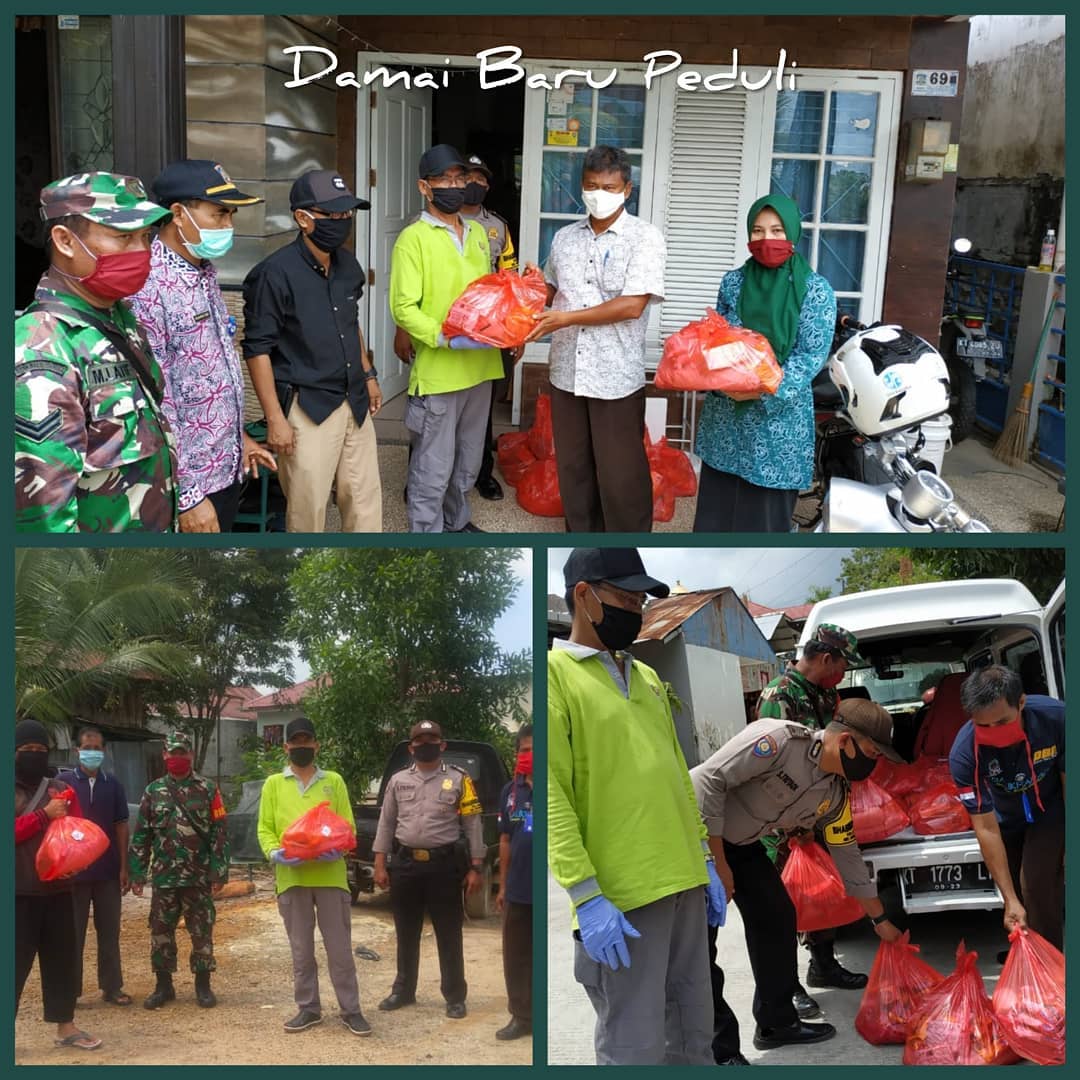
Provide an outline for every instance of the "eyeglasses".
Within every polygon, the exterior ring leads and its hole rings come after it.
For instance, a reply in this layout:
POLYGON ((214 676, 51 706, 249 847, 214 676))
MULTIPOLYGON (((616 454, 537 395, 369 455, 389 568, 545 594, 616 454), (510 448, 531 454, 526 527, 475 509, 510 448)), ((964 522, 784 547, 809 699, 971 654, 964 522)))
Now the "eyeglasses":
POLYGON ((628 592, 618 588, 606 582, 598 582, 597 586, 603 589, 619 602, 620 606, 629 610, 640 611, 644 608, 647 598, 646 594, 628 592))
POLYGON ((460 187, 464 188, 466 185, 466 180, 464 175, 449 177, 442 175, 426 178, 428 183, 433 187, 460 187))
POLYGON ((314 217, 316 216, 333 220, 349 220, 356 217, 356 210, 336 212, 327 212, 323 210, 315 208, 311 208, 306 211, 314 217))

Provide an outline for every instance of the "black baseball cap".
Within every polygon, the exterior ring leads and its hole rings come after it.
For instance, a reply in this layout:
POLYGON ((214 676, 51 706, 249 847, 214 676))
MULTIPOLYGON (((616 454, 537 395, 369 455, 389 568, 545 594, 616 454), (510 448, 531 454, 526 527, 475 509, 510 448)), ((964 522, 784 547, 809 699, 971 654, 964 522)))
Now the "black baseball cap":
POLYGON ((448 144, 437 144, 424 152, 419 161, 418 176, 422 179, 441 175, 449 168, 456 166, 467 169, 466 163, 457 149, 448 144))
POLYGON ((493 177, 493 172, 480 156, 475 154, 470 154, 465 163, 466 171, 478 170, 484 173, 490 182, 493 177))
POLYGON ((670 591, 667 585, 647 575, 637 549, 631 548, 577 548, 572 551, 564 566, 565 587, 571 588, 579 582, 606 582, 630 592, 644 592, 659 598, 667 597, 670 591))
POLYGON ((286 725, 285 734, 286 741, 291 740, 296 734, 305 733, 309 734, 313 737, 317 737, 313 723, 309 718, 302 716, 293 719, 286 725))
POLYGON ((310 170, 295 180, 290 191, 290 210, 317 208, 331 213, 370 208, 370 203, 366 200, 356 197, 349 189, 343 178, 335 170, 310 170))
POLYGON ((184 159, 168 164, 153 182, 151 188, 154 199, 161 205, 167 207, 176 202, 188 199, 198 199, 226 206, 245 206, 263 202, 263 198, 243 193, 238 189, 221 164, 207 159, 184 159))

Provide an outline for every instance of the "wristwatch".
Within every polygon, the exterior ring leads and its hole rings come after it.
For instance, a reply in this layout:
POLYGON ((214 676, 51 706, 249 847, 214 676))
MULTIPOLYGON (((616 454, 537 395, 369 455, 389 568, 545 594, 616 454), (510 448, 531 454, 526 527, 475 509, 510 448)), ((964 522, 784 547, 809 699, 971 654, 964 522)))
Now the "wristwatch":
POLYGON ((870 919, 871 923, 875 926, 879 925, 889 920, 889 917, 887 913, 883 913, 877 917, 871 916, 870 919))
POLYGON ((378 373, 375 367, 373 366, 364 372, 364 376, 365 380, 374 379, 378 377, 378 373))

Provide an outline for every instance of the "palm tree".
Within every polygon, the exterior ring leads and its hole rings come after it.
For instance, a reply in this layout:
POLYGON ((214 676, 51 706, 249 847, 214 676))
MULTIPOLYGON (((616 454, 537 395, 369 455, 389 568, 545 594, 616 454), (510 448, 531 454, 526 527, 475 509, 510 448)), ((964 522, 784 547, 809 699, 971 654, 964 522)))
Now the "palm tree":
POLYGON ((31 715, 49 726, 64 722, 82 701, 108 699, 140 678, 166 676, 178 670, 184 652, 169 640, 188 601, 189 574, 177 553, 151 549, 20 548, 15 551, 15 720, 31 715))

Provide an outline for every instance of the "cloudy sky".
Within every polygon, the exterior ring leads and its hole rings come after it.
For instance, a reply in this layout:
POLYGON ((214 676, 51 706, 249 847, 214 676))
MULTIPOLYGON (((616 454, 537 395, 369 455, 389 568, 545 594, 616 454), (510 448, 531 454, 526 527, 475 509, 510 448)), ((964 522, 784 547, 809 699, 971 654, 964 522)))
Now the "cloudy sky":
MULTIPOLYGON (((672 586, 678 581, 691 590, 731 586, 741 597, 745 592, 754 602, 771 607, 792 606, 805 603, 812 586, 827 586, 839 593, 838 578, 842 559, 852 551, 848 548, 803 548, 781 547, 735 548, 650 548, 642 546, 639 550, 648 573, 672 586)), ((565 592, 562 568, 571 550, 551 548, 548 552, 547 592, 561 595, 565 592)))

